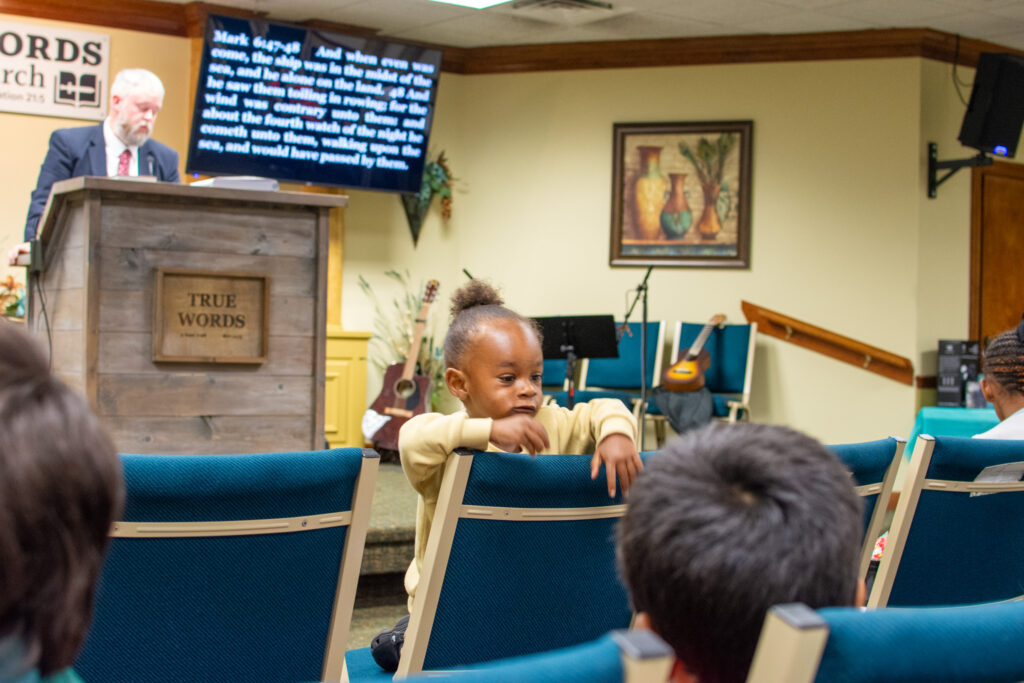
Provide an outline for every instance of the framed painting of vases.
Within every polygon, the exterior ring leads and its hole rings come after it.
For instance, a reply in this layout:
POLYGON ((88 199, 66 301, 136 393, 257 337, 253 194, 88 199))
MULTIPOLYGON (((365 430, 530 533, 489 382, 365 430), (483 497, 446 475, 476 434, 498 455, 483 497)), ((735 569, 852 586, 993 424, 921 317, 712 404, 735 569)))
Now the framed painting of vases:
POLYGON ((613 169, 610 265, 645 265, 750 268, 750 220, 752 121, 720 121, 715 122, 647 123, 615 123, 613 129, 613 169))

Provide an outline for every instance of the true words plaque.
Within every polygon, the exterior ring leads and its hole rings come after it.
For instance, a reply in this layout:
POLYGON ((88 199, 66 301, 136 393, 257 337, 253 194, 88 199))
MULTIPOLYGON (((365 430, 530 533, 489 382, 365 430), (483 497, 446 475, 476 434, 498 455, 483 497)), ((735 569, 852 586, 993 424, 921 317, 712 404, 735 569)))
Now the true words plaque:
POLYGON ((267 361, 268 327, 269 277, 259 275, 164 268, 156 271, 154 321, 154 362, 242 363, 257 364, 267 361))

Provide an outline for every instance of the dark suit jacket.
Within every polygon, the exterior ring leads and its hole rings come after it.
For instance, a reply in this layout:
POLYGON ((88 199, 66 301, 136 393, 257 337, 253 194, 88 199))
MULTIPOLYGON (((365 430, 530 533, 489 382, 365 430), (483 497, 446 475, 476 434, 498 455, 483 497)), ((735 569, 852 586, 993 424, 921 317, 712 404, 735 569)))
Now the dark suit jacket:
MULTIPOLYGON (((50 137, 48 152, 41 167, 36 188, 32 193, 25 229, 25 240, 30 241, 34 237, 53 184, 58 181, 81 176, 107 176, 105 143, 102 124, 90 126, 55 130, 50 137)), ((150 139, 139 147, 139 175, 155 175, 160 181, 180 182, 178 170, 178 153, 170 147, 150 139)))

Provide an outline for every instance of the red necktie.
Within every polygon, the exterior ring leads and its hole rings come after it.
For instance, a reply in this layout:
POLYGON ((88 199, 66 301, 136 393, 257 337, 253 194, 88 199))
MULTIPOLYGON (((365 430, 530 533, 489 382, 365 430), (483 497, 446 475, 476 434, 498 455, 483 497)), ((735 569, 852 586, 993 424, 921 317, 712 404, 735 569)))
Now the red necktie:
POLYGON ((129 175, 129 165, 131 157, 131 149, 125 149, 120 155, 117 171, 117 175, 121 176, 125 176, 129 175))

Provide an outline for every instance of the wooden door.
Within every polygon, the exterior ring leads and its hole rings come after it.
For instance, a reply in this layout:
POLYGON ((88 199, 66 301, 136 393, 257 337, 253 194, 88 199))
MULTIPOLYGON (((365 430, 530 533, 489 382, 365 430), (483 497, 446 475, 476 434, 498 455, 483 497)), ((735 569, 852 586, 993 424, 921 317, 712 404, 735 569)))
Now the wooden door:
POLYGON ((971 286, 970 293, 970 337, 985 343, 987 339, 1017 325, 1024 311, 1024 165, 996 162, 991 166, 974 169, 972 176, 971 286))

